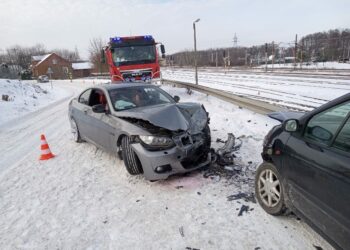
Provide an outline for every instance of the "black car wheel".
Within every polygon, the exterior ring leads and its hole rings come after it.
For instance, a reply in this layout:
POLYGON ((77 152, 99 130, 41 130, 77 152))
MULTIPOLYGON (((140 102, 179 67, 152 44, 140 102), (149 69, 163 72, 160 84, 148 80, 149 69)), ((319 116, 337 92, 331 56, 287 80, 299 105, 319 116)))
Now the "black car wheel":
POLYGON ((264 162, 258 167, 257 172, 255 178, 255 189, 256 197, 259 203, 266 212, 272 215, 280 215, 285 211, 284 196, 282 184, 280 176, 275 166, 270 163, 264 162))
POLYGON ((124 136, 122 139, 121 143, 122 149, 122 157, 124 161, 125 166, 128 172, 132 175, 137 175, 143 173, 143 171, 141 163, 136 154, 133 150, 130 145, 130 139, 128 136, 124 136))
POLYGON ((74 119, 72 117, 71 122, 71 130, 72 136, 74 141, 78 143, 82 142, 82 141, 78 127, 74 119))

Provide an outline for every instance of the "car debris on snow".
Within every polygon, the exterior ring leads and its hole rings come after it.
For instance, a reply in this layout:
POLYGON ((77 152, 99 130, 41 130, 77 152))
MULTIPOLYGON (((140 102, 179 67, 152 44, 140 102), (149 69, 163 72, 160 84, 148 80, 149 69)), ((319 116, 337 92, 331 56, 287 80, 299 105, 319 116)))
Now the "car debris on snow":
POLYGON ((232 195, 231 195, 227 197, 227 201, 232 201, 242 199, 247 202, 249 202, 256 203, 256 202, 255 198, 254 193, 247 193, 239 192, 239 193, 232 195))
POLYGON ((243 211, 244 212, 248 213, 249 210, 249 206, 245 205, 242 205, 238 214, 238 216, 242 216, 243 215, 243 211))
POLYGON ((185 237, 184 232, 183 226, 182 225, 179 229, 180 235, 183 237, 185 237))
POLYGON ((203 178, 209 178, 215 182, 220 181, 222 177, 231 184, 233 184, 238 187, 240 187, 245 184, 252 188, 254 180, 254 174, 256 165, 249 161, 247 166, 241 160, 236 158, 237 157, 233 154, 240 149, 243 143, 241 139, 243 137, 241 136, 237 138, 231 133, 228 133, 228 138, 225 142, 221 139, 218 139, 215 141, 225 143, 224 145, 215 151, 214 149, 211 149, 212 161, 210 165, 204 169, 203 178), (237 162, 233 162, 235 158, 237 162), (239 143, 235 144, 237 140, 239 143))

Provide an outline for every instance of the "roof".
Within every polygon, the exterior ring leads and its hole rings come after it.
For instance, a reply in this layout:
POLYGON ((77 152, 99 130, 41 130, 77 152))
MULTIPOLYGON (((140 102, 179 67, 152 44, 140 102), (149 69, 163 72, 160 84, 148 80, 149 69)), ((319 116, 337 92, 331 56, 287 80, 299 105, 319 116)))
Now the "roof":
POLYGON ((46 54, 44 55, 40 55, 32 56, 32 60, 35 61, 43 61, 41 60, 45 59, 50 55, 52 54, 46 54))
POLYGON ((50 56, 54 53, 49 53, 51 54, 42 55, 32 56, 32 60, 35 61, 40 61, 34 66, 37 66, 44 61, 50 56))
POLYGON ((90 62, 80 62, 76 63, 72 63, 72 66, 73 70, 80 70, 87 69, 91 69, 93 68, 93 64, 90 62))

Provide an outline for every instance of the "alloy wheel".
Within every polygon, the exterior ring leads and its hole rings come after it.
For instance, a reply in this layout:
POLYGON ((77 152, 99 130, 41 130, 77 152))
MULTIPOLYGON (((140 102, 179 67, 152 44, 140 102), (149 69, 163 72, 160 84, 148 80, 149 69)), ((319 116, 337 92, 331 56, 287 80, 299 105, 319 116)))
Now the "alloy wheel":
POLYGON ((265 169, 265 170, 261 172, 258 181, 258 192, 260 197, 264 204, 268 207, 272 207, 276 206, 279 202, 281 198, 281 186, 276 174, 270 169, 265 169))

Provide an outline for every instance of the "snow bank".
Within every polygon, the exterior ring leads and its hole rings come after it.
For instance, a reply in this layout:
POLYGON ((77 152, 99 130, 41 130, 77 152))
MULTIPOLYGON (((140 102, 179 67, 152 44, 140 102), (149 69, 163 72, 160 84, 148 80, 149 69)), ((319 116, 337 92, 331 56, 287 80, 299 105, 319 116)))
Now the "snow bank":
POLYGON ((50 83, 41 84, 37 84, 33 81, 24 81, 14 80, 0 79, 0 99, 2 95, 9 95, 9 101, 0 100, 0 124, 33 111, 48 105, 53 102, 68 96, 69 92, 59 87, 55 86, 51 89, 50 83))

